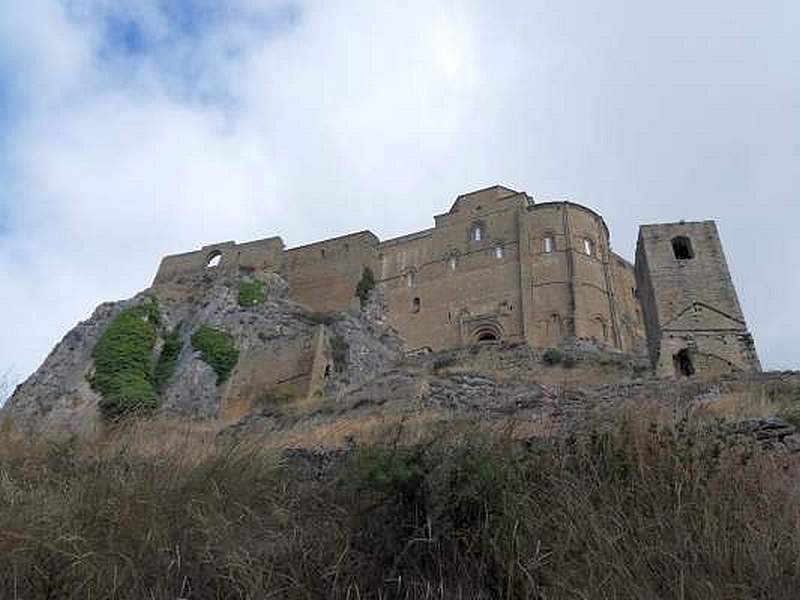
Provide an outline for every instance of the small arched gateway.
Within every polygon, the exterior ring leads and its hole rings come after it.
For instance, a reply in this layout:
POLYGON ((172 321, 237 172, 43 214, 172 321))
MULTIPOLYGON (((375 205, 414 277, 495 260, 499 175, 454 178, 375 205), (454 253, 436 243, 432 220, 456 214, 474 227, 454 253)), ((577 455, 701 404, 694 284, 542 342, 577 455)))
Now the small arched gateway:
POLYGON ((498 324, 492 323, 486 323, 477 327, 472 333, 471 338, 474 343, 488 343, 500 341, 503 337, 503 333, 501 328, 498 324))
POLYGON ((678 377, 692 377, 695 373, 695 369, 690 352, 686 347, 678 352, 673 357, 673 363, 675 368, 675 372, 678 377))

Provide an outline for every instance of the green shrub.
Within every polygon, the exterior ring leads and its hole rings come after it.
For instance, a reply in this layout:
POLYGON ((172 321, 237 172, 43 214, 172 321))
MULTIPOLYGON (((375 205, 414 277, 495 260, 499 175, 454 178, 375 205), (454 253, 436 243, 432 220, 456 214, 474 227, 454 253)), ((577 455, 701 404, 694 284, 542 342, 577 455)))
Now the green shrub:
POLYGON ((549 365, 553 365, 557 364, 561 362, 563 357, 562 352, 554 348, 550 348, 545 351, 542 357, 543 362, 549 365))
POLYGON ((154 371, 154 383, 159 393, 162 392, 175 370, 179 356, 183 346, 180 336, 177 330, 173 330, 165 336, 163 347, 154 371))
POLYGON ((238 304, 242 307, 252 307, 263 303, 266 299, 264 283, 258 280, 248 280, 244 281, 240 281, 238 287, 238 304))
POLYGON ((109 421, 116 421, 132 413, 142 414, 153 411, 158 404, 152 369, 152 356, 160 323, 160 317, 157 304, 154 300, 149 299, 139 305, 125 310, 118 314, 105 330, 92 352, 95 370, 90 382, 92 386, 102 397, 99 406, 102 417, 109 421))
POLYGON ((359 299, 362 311, 366 306, 372 291, 375 287, 376 283, 374 274, 369 267, 364 267, 361 280, 360 280, 357 285, 355 294, 359 299))
POLYGON ((108 421, 117 421, 123 418, 136 415, 143 416, 151 414, 159 405, 159 398, 152 381, 144 374, 133 372, 122 372, 117 375, 116 388, 114 392, 104 396, 99 405, 103 418, 108 421))
POLYGON ((191 339, 193 348, 201 353, 201 359, 212 367, 217 375, 217 384, 225 382, 238 361, 239 351, 235 346, 232 337, 227 333, 203 324, 194 334, 191 339))

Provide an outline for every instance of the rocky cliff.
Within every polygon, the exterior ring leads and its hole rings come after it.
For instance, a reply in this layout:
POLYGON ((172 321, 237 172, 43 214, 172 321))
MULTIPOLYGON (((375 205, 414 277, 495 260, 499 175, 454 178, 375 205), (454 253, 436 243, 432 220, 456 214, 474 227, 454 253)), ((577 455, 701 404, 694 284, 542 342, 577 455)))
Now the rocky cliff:
POLYGON ((467 421, 484 428, 513 430, 515 437, 559 436, 602 429, 633 410, 651 420, 678 420, 689 414, 703 414, 709 421, 735 423, 726 430, 738 434, 749 431, 800 450, 793 422, 800 423, 800 374, 770 373, 703 379, 665 380, 653 378, 647 364, 639 359, 586 346, 536 350, 524 344, 487 343, 419 356, 407 355, 402 341, 384 321, 380 288, 362 310, 317 314, 289 299, 286 282, 276 274, 220 278, 198 277, 177 284, 150 289, 128 300, 104 304, 66 335, 41 366, 11 397, 4 412, 17 427, 32 431, 89 432, 136 409, 146 414, 204 421, 227 435, 259 434, 269 436, 269 443, 285 447, 342 446, 353 438, 388 426, 467 421))
MULTIPOLYGON (((38 370, 17 388, 5 407, 5 415, 25 429, 85 432, 100 425, 104 400, 102 360, 118 365, 143 361, 134 355, 141 345, 150 343, 143 384, 156 394, 149 413, 233 422, 266 404, 301 403, 333 395, 349 385, 358 385, 395 362, 402 355, 403 343, 375 314, 375 309, 331 314, 314 313, 288 299, 286 282, 277 275, 267 274, 260 278, 231 277, 223 280, 199 277, 178 286, 149 289, 128 300, 101 304, 88 320, 80 323, 56 346, 38 370), (104 360, 97 351, 109 347, 109 357, 104 360)), ((127 389, 113 381, 107 387, 118 396, 127 389)), ((118 372, 106 379, 120 379, 118 372)))

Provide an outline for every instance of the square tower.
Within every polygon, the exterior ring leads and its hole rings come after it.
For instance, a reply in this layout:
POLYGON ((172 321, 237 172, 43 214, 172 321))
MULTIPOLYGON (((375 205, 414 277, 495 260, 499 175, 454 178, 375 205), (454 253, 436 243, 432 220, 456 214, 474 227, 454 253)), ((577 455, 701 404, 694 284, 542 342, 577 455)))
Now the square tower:
POLYGON ((636 258, 636 280, 647 333, 649 354, 658 375, 665 376, 711 375, 734 371, 760 371, 761 367, 734 288, 716 225, 713 221, 645 225, 640 228, 636 258))

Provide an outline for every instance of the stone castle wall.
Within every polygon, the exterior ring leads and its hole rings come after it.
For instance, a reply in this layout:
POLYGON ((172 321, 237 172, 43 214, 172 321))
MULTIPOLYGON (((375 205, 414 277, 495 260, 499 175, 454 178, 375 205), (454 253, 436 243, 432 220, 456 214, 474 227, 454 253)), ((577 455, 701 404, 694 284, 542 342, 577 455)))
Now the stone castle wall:
POLYGON ((635 356, 648 356, 662 375, 685 372, 685 360, 693 361, 692 371, 759 370, 758 361, 739 306, 713 222, 641 227, 636 267, 612 251, 607 227, 601 216, 586 207, 570 202, 534 203, 528 195, 498 186, 459 196, 448 212, 434 217, 434 228, 382 242, 369 230, 287 250, 278 237, 245 244, 224 243, 164 259, 153 285, 180 285, 181 279, 204 271, 210 275, 234 272, 275 271, 287 279, 293 299, 318 312, 337 311, 359 306, 354 292, 366 266, 374 272, 385 300, 387 319, 413 349, 439 350, 487 340, 523 341, 539 349, 567 343, 585 343, 635 356), (696 256, 688 261, 675 259, 671 241, 677 234, 690 237, 696 256), (691 322, 687 325, 685 311, 692 310, 691 322), (682 351, 682 364, 674 358, 682 351))

